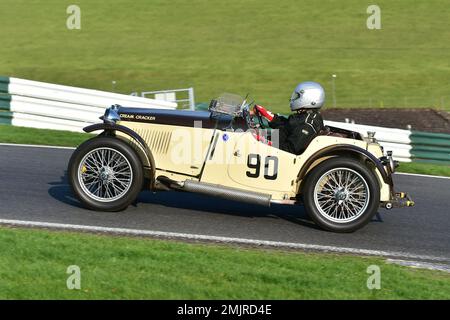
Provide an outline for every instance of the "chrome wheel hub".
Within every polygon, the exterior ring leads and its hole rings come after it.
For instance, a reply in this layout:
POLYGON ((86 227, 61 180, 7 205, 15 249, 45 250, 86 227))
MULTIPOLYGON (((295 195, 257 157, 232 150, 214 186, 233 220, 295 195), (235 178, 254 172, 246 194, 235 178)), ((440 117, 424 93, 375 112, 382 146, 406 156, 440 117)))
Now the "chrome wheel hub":
POLYGON ((343 189, 342 189, 335 191, 335 199, 336 201, 340 201, 342 202, 347 199, 348 195, 347 190, 343 189))
POLYGON ((85 155, 80 163, 78 170, 78 180, 82 189, 86 195, 95 200, 102 202, 111 202, 119 199, 125 195, 131 187, 133 172, 130 164, 127 158, 120 152, 111 148, 98 148, 91 151, 85 155))
POLYGON ((327 219, 337 223, 348 223, 360 217, 366 210, 368 206, 370 197, 370 193, 368 185, 364 178, 357 172, 348 168, 336 168, 324 173, 318 180, 314 189, 314 201, 319 213, 327 219))
POLYGON ((99 172, 99 176, 102 181, 106 183, 107 182, 109 182, 114 179, 114 172, 110 167, 106 166, 104 167, 102 167, 99 172))

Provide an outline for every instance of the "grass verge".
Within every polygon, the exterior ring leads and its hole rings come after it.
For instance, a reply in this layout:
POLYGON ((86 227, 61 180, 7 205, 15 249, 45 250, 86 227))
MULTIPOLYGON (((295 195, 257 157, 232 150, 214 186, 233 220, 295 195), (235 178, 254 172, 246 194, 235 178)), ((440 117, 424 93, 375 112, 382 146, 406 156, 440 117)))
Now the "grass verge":
POLYGON ((399 172, 412 173, 432 175, 450 177, 450 166, 438 164, 433 164, 414 162, 409 163, 401 163, 398 169, 399 172))
POLYGON ((169 241, 29 229, 13 229, 0 227, 0 299, 215 299, 450 299, 450 276, 446 273, 434 271, 413 269, 384 263, 383 259, 312 253, 290 252, 200 244, 191 244, 169 241), (81 290, 67 290, 66 281, 69 276, 66 272, 70 265, 79 265, 81 273, 81 290), (367 267, 375 264, 381 269, 381 290, 371 290, 367 289, 367 267))
MULTIPOLYGON (((4 125, 0 125, 0 142, 7 143, 28 144, 49 145, 75 147, 92 136, 91 134, 67 132, 54 130, 19 127, 4 125)), ((450 176, 450 166, 419 163, 401 163, 398 171, 403 172, 434 175, 445 176, 450 176)))
POLYGON ((42 129, 31 128, 10 126, 11 125, 0 125, 0 142, 4 143, 25 144, 47 145, 73 147, 77 146, 92 136, 91 134, 56 130, 42 129))

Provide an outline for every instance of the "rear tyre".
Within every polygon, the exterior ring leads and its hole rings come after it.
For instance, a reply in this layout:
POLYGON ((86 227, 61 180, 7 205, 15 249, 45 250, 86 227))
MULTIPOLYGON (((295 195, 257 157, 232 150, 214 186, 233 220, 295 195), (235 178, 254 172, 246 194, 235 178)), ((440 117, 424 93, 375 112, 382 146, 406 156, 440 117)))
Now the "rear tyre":
POLYGON ((113 137, 96 137, 85 142, 78 147, 72 155, 70 160, 68 169, 69 181, 76 196, 84 206, 92 210, 105 211, 119 211, 124 209, 136 199, 143 186, 143 167, 139 157, 133 149, 123 141, 113 137))
POLYGON ((378 180, 373 172, 363 163, 355 159, 342 157, 337 157, 323 161, 308 174, 303 191, 303 197, 306 210, 314 222, 324 229, 335 232, 352 232, 362 227, 369 222, 377 211, 380 200, 380 192, 378 180))

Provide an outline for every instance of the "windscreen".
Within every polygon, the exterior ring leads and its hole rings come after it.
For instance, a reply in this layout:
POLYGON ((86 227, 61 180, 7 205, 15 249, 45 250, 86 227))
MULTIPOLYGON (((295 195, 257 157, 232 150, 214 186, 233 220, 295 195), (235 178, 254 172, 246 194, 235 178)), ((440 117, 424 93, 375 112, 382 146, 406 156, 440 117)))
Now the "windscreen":
POLYGON ((210 107, 210 111, 213 112, 222 113, 227 114, 233 116, 239 116, 241 113, 241 107, 243 103, 244 99, 240 96, 235 94, 228 93, 224 93, 216 99, 212 100, 210 107))

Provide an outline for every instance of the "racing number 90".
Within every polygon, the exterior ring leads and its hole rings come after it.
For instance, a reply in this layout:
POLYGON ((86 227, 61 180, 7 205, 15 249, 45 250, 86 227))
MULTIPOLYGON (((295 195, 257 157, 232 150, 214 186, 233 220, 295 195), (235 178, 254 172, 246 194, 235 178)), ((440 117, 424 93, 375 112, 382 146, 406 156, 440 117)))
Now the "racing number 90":
MULTIPOLYGON (((274 156, 266 156, 264 163, 264 178, 268 180, 274 180, 277 178, 278 168, 278 158, 274 156), (273 169, 272 173, 268 173, 272 164, 273 169)), ((261 156, 258 154, 248 154, 247 164, 248 168, 254 170, 254 172, 249 171, 251 170, 246 171, 247 177, 253 178, 257 178, 260 176, 261 162, 261 156)))

